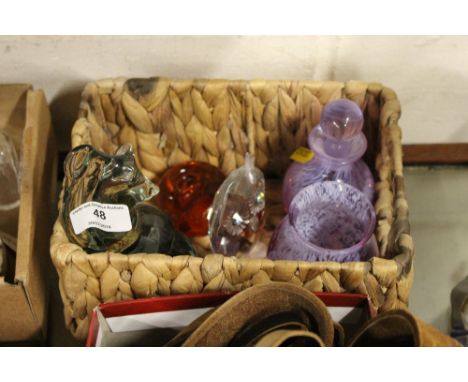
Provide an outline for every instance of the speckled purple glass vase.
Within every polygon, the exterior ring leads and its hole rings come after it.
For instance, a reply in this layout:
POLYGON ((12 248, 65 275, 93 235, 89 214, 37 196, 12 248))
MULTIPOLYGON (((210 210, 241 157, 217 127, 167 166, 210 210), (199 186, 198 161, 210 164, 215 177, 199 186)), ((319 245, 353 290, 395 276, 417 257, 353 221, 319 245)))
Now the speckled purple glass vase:
POLYGON ((352 186, 336 181, 325 181, 308 186, 299 192, 290 204, 288 214, 277 228, 270 242, 268 253, 268 258, 276 260, 331 261, 338 262, 366 260, 378 254, 378 250, 375 238, 373 234, 376 219, 372 204, 364 194, 352 186))
POLYGON ((361 158, 367 147, 367 140, 362 132, 363 122, 363 115, 356 103, 345 99, 341 99, 328 103, 323 110, 320 122, 308 136, 308 145, 315 154, 315 158, 304 164, 296 162, 292 163, 285 174, 283 185, 283 204, 286 211, 291 201, 300 190, 309 185, 317 182, 329 180, 337 180, 351 185, 362 191, 372 202, 374 193, 374 180, 369 168, 361 158))

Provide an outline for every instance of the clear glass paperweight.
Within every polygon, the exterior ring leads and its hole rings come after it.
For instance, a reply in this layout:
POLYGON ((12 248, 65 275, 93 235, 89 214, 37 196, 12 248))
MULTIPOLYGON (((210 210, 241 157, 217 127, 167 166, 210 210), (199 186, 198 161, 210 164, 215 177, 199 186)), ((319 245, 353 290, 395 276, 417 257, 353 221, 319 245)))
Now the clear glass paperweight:
POLYGON ((313 129, 308 138, 308 145, 315 154, 313 159, 303 164, 296 162, 292 163, 285 174, 283 185, 283 205, 286 210, 296 194, 305 187, 316 182, 331 180, 337 180, 351 185, 362 191, 372 202, 374 193, 374 181, 371 171, 361 158, 367 147, 367 140, 362 132, 363 122, 363 115, 356 103, 345 99, 329 102, 324 108, 319 125, 313 129))
POLYGON ((246 153, 244 165, 233 171, 225 180, 217 192, 214 199, 212 209, 209 215, 209 234, 212 248, 214 252, 230 256, 234 255, 238 252, 248 252, 255 240, 256 234, 262 227, 264 220, 265 196, 265 180, 262 171, 254 166, 253 158, 246 153))

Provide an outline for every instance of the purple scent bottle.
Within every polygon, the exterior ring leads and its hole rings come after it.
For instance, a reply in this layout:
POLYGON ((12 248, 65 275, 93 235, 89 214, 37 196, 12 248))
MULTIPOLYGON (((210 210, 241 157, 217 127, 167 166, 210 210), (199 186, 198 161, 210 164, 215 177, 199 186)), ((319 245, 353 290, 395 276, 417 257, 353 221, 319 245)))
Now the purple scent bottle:
POLYGON ((362 131, 363 123, 363 115, 357 104, 347 99, 340 99, 331 102, 324 107, 319 124, 311 132, 308 137, 308 145, 315 154, 313 159, 303 164, 296 162, 292 163, 286 173, 283 183, 283 205, 286 212, 295 195, 302 189, 313 183, 334 180, 352 185, 363 193, 373 202, 374 190, 374 180, 370 170, 361 158, 367 147, 367 140, 362 131))

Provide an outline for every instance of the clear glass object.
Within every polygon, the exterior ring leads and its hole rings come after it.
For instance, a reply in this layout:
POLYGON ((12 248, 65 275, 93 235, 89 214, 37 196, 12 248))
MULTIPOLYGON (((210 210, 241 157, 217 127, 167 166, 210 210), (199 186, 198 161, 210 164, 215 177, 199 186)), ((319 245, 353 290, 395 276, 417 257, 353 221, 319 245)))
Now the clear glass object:
POLYGON ((374 181, 371 171, 361 158, 367 147, 367 140, 362 131, 363 123, 363 115, 356 103, 345 99, 329 102, 323 109, 320 122, 310 133, 308 139, 308 145, 315 154, 314 158, 304 164, 296 162, 292 162, 285 175, 283 185, 283 203, 285 211, 296 194, 305 187, 316 182, 331 180, 335 180, 352 185, 361 191, 372 201, 374 194, 374 181))
POLYGON ((298 193, 290 204, 288 213, 274 232, 269 247, 267 257, 274 260, 330 261, 338 262, 366 260, 378 254, 377 243, 373 234, 376 220, 374 209, 368 198, 354 187, 337 181, 327 181, 307 186, 298 193))
POLYGON ((451 292, 451 336, 460 342, 464 347, 468 346, 468 276, 455 286, 451 292))
POLYGON ((65 160, 64 167, 64 189, 62 206, 60 215, 67 235, 70 241, 79 245, 89 252, 110 251, 128 253, 144 252, 161 253, 172 255, 194 255, 194 250, 186 237, 175 230, 168 216, 156 207, 142 203, 150 199, 158 193, 158 187, 145 177, 137 167, 131 145, 126 144, 119 147, 113 156, 101 152, 88 145, 84 145, 77 147, 71 151, 65 160), (79 234, 75 233, 70 217, 70 212, 81 205, 91 201, 106 204, 123 204, 128 206, 131 220, 132 230, 125 232, 109 232, 93 227, 88 228, 79 234))
POLYGON ((14 146, 11 140, 4 132, 0 130, 0 182, 2 185, 2 192, 0 192, 0 234, 5 244, 14 250, 16 250, 20 197, 20 181, 18 157, 14 146))
POLYGON ((249 252, 253 245, 258 231, 262 228, 264 221, 265 197, 265 180, 262 171, 255 167, 253 159, 247 152, 244 165, 230 173, 217 192, 214 198, 212 209, 209 214, 209 235, 213 251, 228 256, 232 256, 239 252, 249 252))

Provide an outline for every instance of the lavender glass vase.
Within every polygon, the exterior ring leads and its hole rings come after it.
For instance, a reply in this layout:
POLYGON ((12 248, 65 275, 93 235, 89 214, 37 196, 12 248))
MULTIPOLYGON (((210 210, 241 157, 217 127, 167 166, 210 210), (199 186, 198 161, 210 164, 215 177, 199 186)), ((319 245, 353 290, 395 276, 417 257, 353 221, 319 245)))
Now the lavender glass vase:
POLYGON ((290 205, 288 214, 277 228, 271 239, 268 252, 268 258, 275 260, 333 261, 338 262, 366 260, 378 254, 377 243, 373 234, 376 219, 372 204, 366 196, 354 187, 337 181, 327 181, 307 186, 296 195, 290 205))
POLYGON ((372 202, 374 193, 374 180, 369 168, 361 158, 367 147, 367 140, 362 132, 363 122, 363 115, 356 103, 345 99, 340 99, 327 104, 323 111, 320 122, 309 135, 308 142, 310 149, 314 151, 315 157, 304 164, 296 162, 292 163, 285 174, 283 185, 283 204, 286 211, 294 196, 301 190, 308 185, 318 182, 330 180, 337 180, 351 185, 362 191, 372 202))

